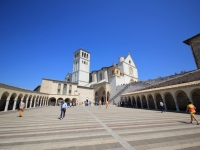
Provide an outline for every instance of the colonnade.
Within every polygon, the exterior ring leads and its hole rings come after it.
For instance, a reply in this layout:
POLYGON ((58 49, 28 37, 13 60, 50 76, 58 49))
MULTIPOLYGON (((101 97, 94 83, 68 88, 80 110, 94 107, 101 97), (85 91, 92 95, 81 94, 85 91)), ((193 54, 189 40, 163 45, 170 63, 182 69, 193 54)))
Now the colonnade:
POLYGON ((179 111, 185 111, 187 106, 188 101, 192 102, 197 108, 197 111, 200 112, 200 89, 199 82, 197 83, 177 85, 159 88, 140 91, 125 94, 121 95, 121 99, 120 102, 128 103, 132 105, 133 107, 140 108, 155 109, 159 109, 160 105, 160 101, 162 101, 166 110, 179 111))

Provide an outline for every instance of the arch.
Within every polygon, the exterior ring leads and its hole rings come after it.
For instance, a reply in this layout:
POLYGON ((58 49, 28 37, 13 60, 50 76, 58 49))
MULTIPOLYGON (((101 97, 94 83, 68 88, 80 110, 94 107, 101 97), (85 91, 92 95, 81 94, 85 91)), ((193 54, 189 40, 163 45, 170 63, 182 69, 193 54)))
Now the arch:
POLYGON ((143 95, 141 96, 142 100, 143 108, 147 108, 147 101, 145 96, 143 95))
POLYGON ((70 106, 71 100, 70 98, 66 98, 65 101, 67 104, 67 106, 70 106))
POLYGON ((72 100, 72 106, 76 106, 77 104, 77 100, 78 99, 74 98, 72 100))
POLYGON ((200 90, 198 87, 197 89, 193 89, 190 93, 191 97, 196 108, 196 111, 199 112, 200 112, 200 90))
MULTIPOLYGON (((17 96, 17 94, 15 93, 13 93, 10 98, 8 108, 8 110, 13 110, 14 105, 14 101, 17 96)), ((14 107, 14 109, 15 109, 15 108, 14 107)))
POLYGON ((135 109, 137 107, 136 102, 136 100, 134 96, 132 96, 132 104, 135 109))
POLYGON ((169 92, 165 92, 167 93, 164 93, 165 104, 168 110, 171 110, 176 111, 176 107, 174 99, 171 93, 169 92))
POLYGON ((2 95, 0 101, 0 111, 4 111, 6 105, 6 101, 9 95, 9 94, 6 90, 2 95))
POLYGON ((23 96, 24 95, 20 94, 17 99, 16 105, 16 109, 19 109, 19 106, 23 96))
POLYGON ((141 97, 137 96, 137 107, 140 108, 141 108, 141 103, 140 98, 141 97))
POLYGON ((30 104, 32 96, 31 94, 28 99, 27 109, 28 108, 30 108, 30 104))
POLYGON ((150 93, 147 97, 149 104, 149 109, 155 109, 155 106, 153 97, 150 93))
POLYGON ((62 99, 61 97, 57 99, 57 105, 60 105, 61 103, 62 100, 63 102, 63 97, 62 99))
POLYGON ((56 98, 55 97, 51 97, 50 99, 49 97, 49 106, 56 106, 56 98))
POLYGON ((162 97, 160 93, 156 93, 155 96, 155 100, 157 108, 160 108, 160 102, 164 102, 163 101, 162 97))
POLYGON ((105 104, 106 100, 105 89, 102 87, 101 87, 98 92, 98 96, 99 102, 101 100, 103 106, 105 104))
POLYGON ((184 91, 180 90, 179 89, 176 93, 176 95, 178 106, 180 111, 185 111, 187 107, 188 101, 190 101, 187 95, 184 91))

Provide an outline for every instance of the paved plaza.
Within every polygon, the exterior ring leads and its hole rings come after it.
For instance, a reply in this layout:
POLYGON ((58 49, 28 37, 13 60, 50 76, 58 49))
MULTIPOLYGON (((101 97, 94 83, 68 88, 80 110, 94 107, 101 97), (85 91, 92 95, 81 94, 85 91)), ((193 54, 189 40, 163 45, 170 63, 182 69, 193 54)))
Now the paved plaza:
MULTIPOLYGON (((189 125, 190 120, 189 114, 172 112, 160 113, 160 111, 140 109, 126 108, 110 106, 107 110, 104 105, 101 109, 96 106, 90 106, 86 107, 82 106, 67 109, 66 116, 62 121, 58 119, 60 112, 59 107, 55 106, 51 106, 47 107, 26 109, 24 113, 23 117, 18 117, 18 112, 16 111, 0 112, 0 149, 11 150, 112 150, 143 150, 147 149, 156 150, 200 150, 200 126, 196 125, 196 121, 189 125)), ((199 114, 196 118, 200 119, 199 114)))

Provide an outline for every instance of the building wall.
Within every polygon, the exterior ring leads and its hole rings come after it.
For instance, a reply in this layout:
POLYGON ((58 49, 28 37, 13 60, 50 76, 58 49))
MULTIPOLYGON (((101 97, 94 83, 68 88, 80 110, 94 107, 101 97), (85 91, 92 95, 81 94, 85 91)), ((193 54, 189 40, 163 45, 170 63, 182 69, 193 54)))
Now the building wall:
POLYGON ((78 102, 80 106, 81 105, 85 103, 83 102, 86 101, 87 98, 89 102, 90 100, 93 104, 95 102, 94 99, 94 89, 82 87, 78 86, 78 90, 79 98, 78 102))

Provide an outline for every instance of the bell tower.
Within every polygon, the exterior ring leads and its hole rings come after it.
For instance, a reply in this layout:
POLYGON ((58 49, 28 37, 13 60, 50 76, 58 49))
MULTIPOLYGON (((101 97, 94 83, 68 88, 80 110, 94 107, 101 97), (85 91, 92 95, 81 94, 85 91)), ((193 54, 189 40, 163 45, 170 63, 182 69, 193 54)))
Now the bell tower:
POLYGON ((87 86, 85 85, 89 84, 89 80, 90 64, 90 52, 87 51, 82 49, 78 49, 78 50, 74 52, 73 66, 72 81, 73 82, 78 82, 78 85, 83 86, 87 86))

